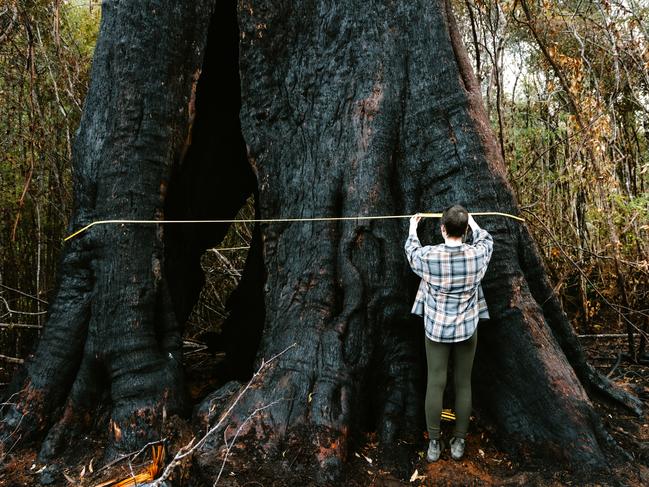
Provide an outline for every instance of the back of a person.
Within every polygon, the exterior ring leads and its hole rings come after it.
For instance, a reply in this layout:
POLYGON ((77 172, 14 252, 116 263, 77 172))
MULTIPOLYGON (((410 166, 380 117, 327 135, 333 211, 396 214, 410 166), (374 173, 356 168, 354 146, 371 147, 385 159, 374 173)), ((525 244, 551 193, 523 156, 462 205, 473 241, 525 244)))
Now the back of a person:
POLYGON ((443 243, 438 245, 423 247, 422 258, 428 262, 432 271, 424 280, 431 286, 431 291, 437 294, 459 295, 474 292, 477 288, 483 275, 482 269, 486 266, 487 252, 465 243, 459 246, 450 246, 443 243))
POLYGON ((422 279, 411 312, 424 318, 425 343, 428 372, 425 405, 429 444, 427 455, 428 461, 436 461, 440 456, 443 446, 440 437, 440 419, 449 353, 453 352, 456 422, 450 443, 452 459, 460 459, 464 455, 465 437, 468 431, 471 408, 471 372, 477 341, 477 326, 480 318, 488 318, 488 311, 480 284, 490 259, 493 247, 493 239, 488 232, 479 227, 463 206, 455 205, 446 209, 442 215, 440 229, 445 242, 438 245, 422 246, 417 236, 417 225, 422 216, 416 215, 411 218, 408 238, 405 244, 406 257, 412 269, 422 279), (469 226, 473 232, 473 241, 470 245, 462 242, 469 226))

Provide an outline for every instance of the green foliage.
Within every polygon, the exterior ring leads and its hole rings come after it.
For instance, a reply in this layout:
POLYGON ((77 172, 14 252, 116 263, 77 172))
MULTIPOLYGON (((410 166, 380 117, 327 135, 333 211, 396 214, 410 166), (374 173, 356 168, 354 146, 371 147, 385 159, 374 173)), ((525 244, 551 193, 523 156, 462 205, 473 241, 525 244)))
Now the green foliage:
POLYGON ((64 21, 61 32, 74 42, 79 53, 83 59, 87 60, 91 59, 93 54, 97 36, 101 14, 101 10, 99 6, 99 2, 78 1, 64 4, 63 9, 63 15, 64 21))

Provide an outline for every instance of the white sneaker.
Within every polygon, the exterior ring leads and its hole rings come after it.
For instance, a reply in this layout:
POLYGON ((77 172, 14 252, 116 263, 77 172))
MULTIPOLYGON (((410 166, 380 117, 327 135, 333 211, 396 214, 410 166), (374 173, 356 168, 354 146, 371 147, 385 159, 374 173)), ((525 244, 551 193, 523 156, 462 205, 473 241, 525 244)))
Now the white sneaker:
POLYGON ((434 462, 438 460, 441 454, 442 446, 440 440, 430 440, 428 449, 427 454, 427 458, 428 462, 434 462))
POLYGON ((450 441, 451 455, 454 460, 458 460, 462 458, 464 454, 465 446, 465 439, 453 437, 450 441))

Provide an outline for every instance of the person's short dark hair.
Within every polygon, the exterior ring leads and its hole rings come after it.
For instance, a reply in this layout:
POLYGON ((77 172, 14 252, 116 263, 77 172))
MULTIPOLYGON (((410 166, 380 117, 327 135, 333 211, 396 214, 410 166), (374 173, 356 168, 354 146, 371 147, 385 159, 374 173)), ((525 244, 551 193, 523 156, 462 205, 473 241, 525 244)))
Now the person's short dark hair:
POLYGON ((462 205, 453 205, 444 210, 441 219, 441 224, 445 227, 447 235, 451 237, 462 237, 466 232, 468 221, 468 211, 462 205))

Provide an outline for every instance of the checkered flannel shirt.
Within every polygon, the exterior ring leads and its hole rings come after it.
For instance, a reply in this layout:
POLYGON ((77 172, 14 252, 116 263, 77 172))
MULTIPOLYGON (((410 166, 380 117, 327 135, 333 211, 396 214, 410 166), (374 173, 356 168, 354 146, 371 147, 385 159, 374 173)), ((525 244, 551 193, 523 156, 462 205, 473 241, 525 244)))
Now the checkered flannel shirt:
POLYGON ((425 334, 429 339, 439 342, 456 342, 466 340, 472 336, 477 326, 479 318, 489 319, 489 315, 480 282, 484 276, 493 251, 493 240, 489 232, 477 227, 473 232, 473 243, 454 246, 443 244, 422 247, 416 233, 410 233, 405 245, 406 256, 414 272, 422 278, 411 313, 424 317, 425 334))

